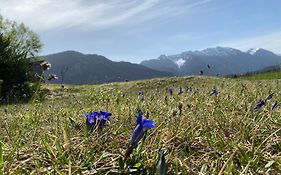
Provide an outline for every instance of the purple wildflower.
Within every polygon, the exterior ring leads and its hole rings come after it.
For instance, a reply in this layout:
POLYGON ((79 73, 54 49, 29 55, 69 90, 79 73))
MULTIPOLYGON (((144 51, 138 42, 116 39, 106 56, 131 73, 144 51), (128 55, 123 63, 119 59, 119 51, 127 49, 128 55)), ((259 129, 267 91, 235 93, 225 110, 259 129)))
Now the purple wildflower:
POLYGON ((92 112, 88 114, 87 113, 85 114, 84 115, 86 119, 86 122, 90 129, 91 127, 91 129, 96 125, 97 115, 98 117, 98 112, 92 112))
POLYGON ((141 95, 141 100, 143 103, 144 99, 144 95, 141 95))
POLYGON ((145 134, 146 133, 148 129, 156 128, 156 127, 153 120, 149 120, 142 117, 142 113, 143 114, 139 109, 138 115, 136 117, 136 125, 133 131, 132 136, 129 142, 128 149, 126 150, 125 157, 125 162, 136 147, 137 149, 138 143, 145 134))
POLYGON ((136 127, 134 128, 132 136, 130 142, 129 141, 130 146, 134 147, 135 148, 138 144, 138 143, 143 136, 145 132, 149 129, 156 128, 156 127, 153 120, 149 120, 142 117, 142 112, 140 111, 136 117, 136 127))
POLYGON ((219 92, 217 89, 213 88, 210 94, 211 97, 213 95, 217 96, 219 92))
POLYGON ((84 115, 86 119, 86 122, 89 128, 92 129, 93 129, 97 124, 99 128, 102 129, 107 121, 109 121, 109 116, 113 115, 112 114, 101 110, 102 111, 96 112, 92 112, 88 114, 87 113, 85 114, 84 115))
POLYGON ((264 105, 265 105, 265 101, 263 99, 259 99, 258 103, 256 104, 255 109, 259 109, 260 108, 264 105))
POLYGON ((276 102, 272 104, 272 109, 271 107, 272 111, 277 109, 278 105, 277 100, 276 102))
POLYGON ((275 93, 273 93, 269 94, 266 98, 265 101, 268 100, 272 99, 272 98, 274 94, 275 93))
POLYGON ((183 90, 181 86, 179 89, 179 93, 177 94, 182 94, 183 92, 183 90))
POLYGON ((185 87, 186 87, 186 91, 190 90, 189 89, 188 82, 185 87))
POLYGON ((99 129, 103 129, 104 125, 105 127, 106 122, 110 121, 109 120, 109 116, 113 115, 112 114, 101 110, 102 111, 99 111, 97 119, 97 124, 99 129))
POLYGON ((172 94, 173 96, 173 90, 174 89, 170 88, 168 90, 171 96, 172 94))
POLYGON ((144 91, 139 91, 138 95, 139 94, 140 95, 144 95, 144 91))

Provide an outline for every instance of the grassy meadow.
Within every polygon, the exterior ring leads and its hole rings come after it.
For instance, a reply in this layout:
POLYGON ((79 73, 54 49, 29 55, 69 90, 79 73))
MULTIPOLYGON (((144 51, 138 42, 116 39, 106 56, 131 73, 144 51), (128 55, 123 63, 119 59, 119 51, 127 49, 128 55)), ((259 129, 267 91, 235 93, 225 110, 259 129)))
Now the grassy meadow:
POLYGON ((155 174, 160 150, 166 150, 167 174, 281 174, 281 109, 271 110, 272 103, 281 101, 279 80, 259 80, 253 81, 238 79, 234 79, 203 77, 173 77, 168 78, 97 85, 66 86, 63 88, 58 85, 43 85, 48 92, 42 101, 35 99, 27 104, 16 104, 4 105, 0 107, 0 140, 3 144, 0 148, 0 166, 3 174, 155 174), (136 122, 136 117, 138 109, 142 110, 143 116, 149 119, 153 119, 157 128, 149 129, 129 158, 125 161, 124 156, 136 122), (86 127, 84 113, 101 110, 107 111, 112 113, 106 126, 102 131, 96 130, 89 132, 86 127), (257 110, 253 109, 260 98, 265 98, 272 92, 274 92, 273 98, 267 101, 266 105, 257 110), (210 96, 211 91, 215 87, 220 93, 216 96, 210 96), (167 91, 168 86, 173 88, 174 92, 171 96, 167 91), (142 89, 144 93, 144 101, 142 101, 139 93, 142 89), (183 89, 183 93, 178 95, 180 85, 183 89), (192 89, 185 90, 187 82, 192 89))
POLYGON ((264 80, 281 79, 281 71, 274 71, 270 72, 260 73, 250 75, 246 75, 239 77, 239 78, 251 80, 264 80))

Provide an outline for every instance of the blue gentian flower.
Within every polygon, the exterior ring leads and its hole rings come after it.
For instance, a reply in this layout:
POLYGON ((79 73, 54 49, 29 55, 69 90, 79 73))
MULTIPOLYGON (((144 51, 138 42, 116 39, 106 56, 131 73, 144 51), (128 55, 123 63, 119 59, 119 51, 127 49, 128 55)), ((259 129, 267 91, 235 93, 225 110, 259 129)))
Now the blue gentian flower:
POLYGON ((181 86, 179 89, 179 93, 177 94, 182 94, 183 92, 183 90, 181 86))
POLYGON ((139 109, 138 115, 136 117, 136 125, 133 131, 132 136, 129 143, 128 148, 126 151, 125 156, 125 162, 127 159, 133 151, 138 145, 138 143, 147 131, 149 129, 156 128, 156 127, 153 120, 149 120, 142 117, 142 113, 143 114, 139 109))
POLYGON ((142 117, 143 113, 139 108, 138 111, 138 115, 136 117, 136 126, 141 123, 142 123, 142 117))
POLYGON ((190 90, 189 89, 188 82, 186 85, 186 91, 190 90))
POLYGON ((275 93, 272 93, 270 94, 266 97, 265 102, 267 100, 272 99, 272 98, 274 94, 275 93))
POLYGON ((170 88, 168 90, 171 96, 172 94, 173 96, 173 90, 174 89, 170 88))
POLYGON ((255 109, 259 109, 260 108, 264 105, 265 105, 265 101, 263 99, 259 99, 258 103, 256 104, 255 109))
POLYGON ((112 114, 108 112, 102 111, 103 110, 99 111, 97 119, 97 124, 99 129, 104 129, 102 128, 106 125, 104 124, 109 121, 109 116, 113 115, 112 114))
POLYGON ((98 112, 92 112, 88 114, 87 113, 85 114, 84 115, 86 119, 86 122, 90 129, 91 127, 91 129, 96 125, 97 115, 98 117, 98 112))
POLYGON ((141 95, 141 101, 144 101, 144 95, 141 95))
POLYGON ((134 128, 132 136, 129 144, 131 145, 129 146, 135 147, 139 144, 138 143, 143 136, 145 132, 149 129, 156 128, 155 124, 154 126, 154 122, 153 120, 149 120, 142 117, 142 112, 140 111, 136 117, 136 127, 134 128))
POLYGON ((276 102, 272 104, 272 108, 270 109, 274 110, 277 109, 278 105, 277 100, 276 102))
POLYGON ((210 94, 210 96, 214 95, 217 96, 219 92, 219 91, 214 88, 213 88, 210 94))
POLYGON ((88 113, 84 114, 84 115, 86 118, 86 122, 90 129, 93 129, 97 124, 99 128, 102 129, 106 122, 109 121, 109 116, 113 115, 112 114, 101 110, 101 111, 88 113))

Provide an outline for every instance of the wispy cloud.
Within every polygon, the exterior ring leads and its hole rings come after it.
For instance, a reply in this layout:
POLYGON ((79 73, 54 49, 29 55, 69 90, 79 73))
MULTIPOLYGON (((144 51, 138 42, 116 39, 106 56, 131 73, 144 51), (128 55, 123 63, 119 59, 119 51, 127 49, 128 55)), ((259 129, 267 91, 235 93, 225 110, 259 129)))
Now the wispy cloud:
POLYGON ((281 53, 281 31, 277 31, 279 32, 274 32, 269 34, 261 35, 254 37, 245 38, 237 39, 232 41, 228 41, 223 43, 221 43, 218 45, 234 47, 243 50, 247 50, 251 48, 257 48, 261 47, 265 49, 267 49, 279 54, 281 53))
POLYGON ((180 33, 182 34, 176 34, 169 37, 169 39, 170 41, 179 42, 197 41, 207 38, 208 36, 207 34, 195 35, 188 34, 184 33, 180 33))
POLYGON ((121 1, 107 0, 97 0, 93 1, 83 0, 21 0, 0 0, 0 14, 7 18, 26 23, 27 25, 36 30, 46 30, 62 28, 79 27, 93 30, 97 30, 113 26, 126 24, 135 24, 151 20, 157 18, 160 16, 165 17, 173 15, 178 15, 185 12, 190 9, 198 7, 210 2, 211 0, 178 0, 174 1, 152 0, 125 0, 121 1))

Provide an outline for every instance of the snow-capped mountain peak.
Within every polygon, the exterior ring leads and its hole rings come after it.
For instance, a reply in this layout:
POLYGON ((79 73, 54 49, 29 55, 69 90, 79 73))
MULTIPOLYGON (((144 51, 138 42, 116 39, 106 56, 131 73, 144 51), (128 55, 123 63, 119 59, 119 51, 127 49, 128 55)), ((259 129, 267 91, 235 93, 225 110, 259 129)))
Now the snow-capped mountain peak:
POLYGON ((235 55, 241 52, 239 50, 227 47, 217 47, 215 48, 208 48, 201 51, 202 54, 206 56, 222 56, 235 55))
POLYGON ((226 47, 216 47, 214 48, 208 48, 203 50, 187 51, 183 52, 179 54, 170 55, 159 57, 164 59, 157 59, 155 62, 155 59, 146 61, 142 63, 143 65, 156 70, 171 72, 177 75, 197 75, 200 70, 204 70, 204 75, 218 75, 239 74, 252 71, 260 70, 266 67, 274 65, 281 63, 281 57, 268 50, 260 48, 251 49, 248 51, 244 52, 237 49, 226 47))
POLYGON ((163 59, 167 59, 167 56, 163 54, 159 56, 158 59, 159 60, 163 59))
POLYGON ((246 52, 252 55, 267 56, 275 56, 277 55, 272 52, 268 50, 261 48, 254 48, 250 49, 246 52))

